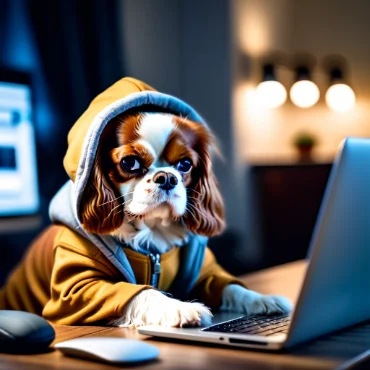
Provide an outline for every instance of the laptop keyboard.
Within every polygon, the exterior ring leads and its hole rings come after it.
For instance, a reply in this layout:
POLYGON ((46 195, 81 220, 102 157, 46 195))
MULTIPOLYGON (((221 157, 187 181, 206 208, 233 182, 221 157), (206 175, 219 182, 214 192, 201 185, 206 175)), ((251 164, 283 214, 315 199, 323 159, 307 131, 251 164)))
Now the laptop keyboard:
POLYGON ((287 314, 283 315, 273 316, 266 316, 242 317, 215 325, 202 329, 203 331, 208 332, 236 333, 241 333, 251 335, 256 335, 269 336, 278 333, 287 333, 290 322, 290 316, 287 314))

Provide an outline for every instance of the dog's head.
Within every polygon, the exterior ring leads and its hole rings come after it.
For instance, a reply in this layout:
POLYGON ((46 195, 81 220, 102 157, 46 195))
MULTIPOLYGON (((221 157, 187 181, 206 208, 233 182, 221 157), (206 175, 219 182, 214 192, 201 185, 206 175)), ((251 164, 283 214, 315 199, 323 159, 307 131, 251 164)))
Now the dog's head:
POLYGON ((196 234, 210 236, 218 234, 224 229, 224 218, 223 203, 212 168, 210 150, 214 144, 213 136, 205 126, 174 115, 161 113, 125 113, 115 118, 108 124, 101 137, 92 173, 84 191, 79 212, 80 219, 86 231, 101 234, 113 233, 127 221, 160 218, 163 226, 171 222, 185 224, 187 229, 196 234))

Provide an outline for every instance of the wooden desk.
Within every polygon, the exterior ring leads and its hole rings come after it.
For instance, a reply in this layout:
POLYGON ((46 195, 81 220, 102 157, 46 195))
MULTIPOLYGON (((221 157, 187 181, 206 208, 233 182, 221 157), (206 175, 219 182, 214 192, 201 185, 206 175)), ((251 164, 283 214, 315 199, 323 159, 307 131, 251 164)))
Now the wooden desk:
MULTIPOLYGON (((125 337, 143 339, 157 346, 161 352, 158 360, 135 368, 144 368, 149 370, 200 369, 226 369, 230 370, 245 369, 334 369, 340 364, 370 348, 370 324, 366 331, 363 327, 341 337, 333 335, 325 339, 321 339, 293 349, 285 353, 273 353, 241 349, 229 347, 213 346, 183 342, 174 342, 158 340, 138 334, 136 330, 130 329, 104 327, 100 326, 63 326, 55 325, 56 337, 54 343, 78 337, 89 337, 104 336, 125 337)), ((265 293, 276 293, 285 295, 295 301, 299 291, 305 269, 305 264, 303 260, 252 274, 242 278, 250 288, 265 293)), ((111 369, 117 367, 96 362, 63 356, 59 351, 52 350, 48 353, 33 355, 0 355, 0 370, 21 369, 39 370, 50 369, 64 369, 68 370, 89 369, 111 369)))

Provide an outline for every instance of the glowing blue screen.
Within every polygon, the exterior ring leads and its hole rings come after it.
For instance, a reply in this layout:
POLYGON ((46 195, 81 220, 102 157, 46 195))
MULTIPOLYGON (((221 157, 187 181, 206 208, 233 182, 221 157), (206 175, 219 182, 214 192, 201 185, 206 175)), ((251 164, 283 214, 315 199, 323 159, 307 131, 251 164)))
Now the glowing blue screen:
POLYGON ((32 110, 31 91, 29 86, 23 84, 3 82, 0 81, 0 216, 13 216, 31 214, 36 213, 39 209, 39 197, 37 179, 37 172, 34 128, 32 122, 32 110))

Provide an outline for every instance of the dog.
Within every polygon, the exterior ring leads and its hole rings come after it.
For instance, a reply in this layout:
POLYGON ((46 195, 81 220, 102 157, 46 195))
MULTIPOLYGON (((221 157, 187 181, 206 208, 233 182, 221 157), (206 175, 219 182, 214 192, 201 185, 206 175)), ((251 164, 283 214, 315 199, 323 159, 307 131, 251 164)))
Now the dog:
POLYGON ((132 78, 123 78, 99 95, 70 130, 64 166, 70 179, 57 193, 50 204, 49 211, 53 223, 34 241, 23 259, 10 275, 5 285, 0 291, 0 309, 15 309, 36 313, 57 324, 76 325, 106 323, 116 326, 131 327, 154 324, 179 327, 210 324, 212 316, 210 308, 239 312, 247 315, 272 314, 291 311, 292 305, 285 297, 259 294, 244 287, 243 283, 223 269, 207 246, 208 238, 221 233, 225 228, 224 205, 212 167, 212 153, 218 153, 214 137, 209 127, 195 110, 179 99, 156 91, 147 84, 132 78))
MULTIPOLYGON (((137 250, 139 245, 145 246, 151 253, 165 253, 175 246, 182 246, 189 232, 209 237, 220 234, 225 227, 223 202, 211 164, 211 151, 215 144, 215 140, 209 129, 194 122, 169 114, 155 113, 134 114, 118 116, 103 134, 94 165, 94 172, 82 203, 81 219, 85 230, 94 233, 109 233, 120 241, 137 250)), ((149 289, 141 292, 127 304, 121 318, 114 320, 111 324, 125 327, 155 324, 167 326, 189 326, 210 323, 212 314, 208 308, 201 303, 180 301, 169 297, 156 290, 149 289)), ((242 312, 248 315, 281 313, 291 310, 291 303, 282 297, 262 295, 232 283, 223 290, 221 310, 242 312)))

